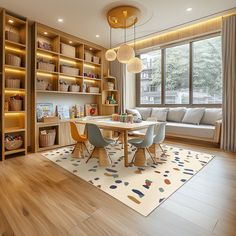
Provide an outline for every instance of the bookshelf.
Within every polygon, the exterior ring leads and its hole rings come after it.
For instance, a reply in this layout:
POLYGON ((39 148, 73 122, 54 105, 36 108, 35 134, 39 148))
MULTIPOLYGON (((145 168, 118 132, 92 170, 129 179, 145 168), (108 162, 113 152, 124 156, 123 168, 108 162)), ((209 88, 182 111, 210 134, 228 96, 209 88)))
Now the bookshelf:
POLYGON ((27 127, 27 56, 28 50, 27 46, 28 42, 28 20, 25 18, 17 16, 2 8, 1 13, 1 56, 0 63, 1 67, 0 71, 1 77, 1 95, 2 99, 1 112, 1 154, 2 160, 14 154, 27 154, 27 133, 26 135, 27 127), (15 149, 10 148, 14 146, 12 142, 5 143, 6 136, 15 138, 20 137, 21 141, 19 147, 15 149))
POLYGON ((65 136, 70 136, 66 133, 70 132, 69 121, 71 120, 64 121, 62 120, 55 123, 47 123, 37 122, 37 112, 36 114, 37 105, 47 97, 49 102, 55 99, 63 103, 67 100, 74 101, 74 105, 78 101, 83 104, 88 103, 94 103, 98 104, 98 112, 100 116, 103 112, 102 99, 103 80, 104 60, 103 56, 105 49, 102 47, 44 25, 39 23, 34 23, 32 30, 32 77, 33 83, 32 92, 33 102, 32 106, 33 116, 33 127, 32 138, 33 142, 32 146, 34 152, 41 151, 67 145, 74 143, 69 137, 66 141, 65 136), (44 148, 40 147, 39 142, 39 132, 43 129, 56 129, 56 140, 55 145, 44 148))

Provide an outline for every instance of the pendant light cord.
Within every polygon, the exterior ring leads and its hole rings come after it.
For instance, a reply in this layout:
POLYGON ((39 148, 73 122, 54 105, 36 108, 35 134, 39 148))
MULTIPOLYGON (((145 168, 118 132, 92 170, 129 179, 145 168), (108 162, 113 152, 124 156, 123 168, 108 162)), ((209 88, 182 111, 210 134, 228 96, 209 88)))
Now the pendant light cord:
POLYGON ((110 50, 112 46, 111 39, 112 41, 112 29, 110 25, 110 50))
POLYGON ((136 41, 136 24, 134 22, 134 47, 133 45, 134 49, 134 52, 136 52, 136 45, 135 47, 136 41))

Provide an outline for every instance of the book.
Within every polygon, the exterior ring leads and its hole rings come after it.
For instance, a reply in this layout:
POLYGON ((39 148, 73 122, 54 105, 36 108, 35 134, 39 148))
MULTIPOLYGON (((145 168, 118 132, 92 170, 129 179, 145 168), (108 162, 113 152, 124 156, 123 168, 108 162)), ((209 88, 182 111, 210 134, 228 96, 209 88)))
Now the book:
POLYGON ((54 115, 53 104, 51 103, 37 103, 36 110, 37 121, 40 122, 42 121, 43 117, 49 117, 54 115))
POLYGON ((86 104, 85 107, 85 115, 88 116, 97 116, 98 114, 98 108, 97 104, 86 104))

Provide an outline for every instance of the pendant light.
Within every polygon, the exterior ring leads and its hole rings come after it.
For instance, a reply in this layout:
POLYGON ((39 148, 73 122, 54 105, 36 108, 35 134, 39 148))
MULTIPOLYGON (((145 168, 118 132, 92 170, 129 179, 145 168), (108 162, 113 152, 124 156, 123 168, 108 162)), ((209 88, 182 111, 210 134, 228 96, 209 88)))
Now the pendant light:
POLYGON ((120 46, 117 52, 117 58, 120 63, 122 63, 127 64, 129 60, 135 57, 135 53, 133 48, 130 46, 126 44, 126 22, 127 12, 124 11, 123 13, 124 15, 124 44, 120 46))
MULTIPOLYGON (((131 59, 128 62, 127 68, 128 72, 133 73, 138 73, 142 72, 143 68, 143 64, 140 58, 139 57, 135 57, 131 59)), ((134 26, 134 52, 135 54, 135 50, 136 36, 136 32, 135 23, 134 26)))
POLYGON ((109 61, 113 61, 115 60, 117 56, 115 51, 116 50, 112 49, 112 29, 110 26, 110 49, 106 51, 105 56, 106 60, 109 61))

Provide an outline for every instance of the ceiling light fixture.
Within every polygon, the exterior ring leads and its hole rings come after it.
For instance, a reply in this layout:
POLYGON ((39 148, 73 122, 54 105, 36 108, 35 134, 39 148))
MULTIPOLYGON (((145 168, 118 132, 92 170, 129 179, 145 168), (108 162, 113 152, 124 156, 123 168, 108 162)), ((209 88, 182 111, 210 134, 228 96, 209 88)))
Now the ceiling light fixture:
POLYGON ((190 12, 191 10, 192 12, 192 8, 187 8, 186 11, 190 12))
POLYGON ((90 48, 88 49, 91 51, 94 49, 90 48))
POLYGON ((62 18, 58 18, 58 22, 62 23, 63 21, 63 19, 62 18))
POLYGON ((99 38, 101 36, 97 34, 97 35, 94 36, 97 38, 99 38))
POLYGON ((44 35, 48 35, 48 32, 44 32, 44 35))
POLYGON ((69 44, 72 44, 74 42, 70 41, 69 40, 69 44))
POLYGON ((11 18, 10 20, 9 18, 8 23, 13 24, 14 22, 11 18))

